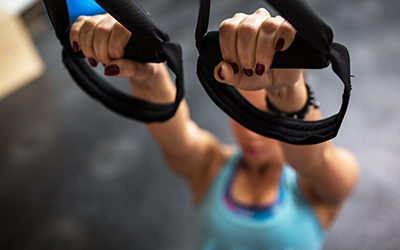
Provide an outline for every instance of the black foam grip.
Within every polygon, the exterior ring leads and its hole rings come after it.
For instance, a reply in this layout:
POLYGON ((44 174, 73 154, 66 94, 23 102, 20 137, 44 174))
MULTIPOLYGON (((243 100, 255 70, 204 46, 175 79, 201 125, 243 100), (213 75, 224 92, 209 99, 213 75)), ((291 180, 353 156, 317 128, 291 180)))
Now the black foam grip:
MULTIPOLYGON (((144 63, 148 62, 152 62, 156 63, 165 62, 166 60, 164 54, 160 51, 155 50, 150 47, 146 44, 140 40, 133 36, 132 35, 124 49, 124 58, 133 60, 144 63)), ((68 49, 69 53, 73 53, 71 48, 69 34, 70 26, 63 36, 63 47, 68 49)), ((83 53, 81 51, 75 54, 75 56, 84 57, 83 53)))
POLYGON ((165 57, 162 53, 158 51, 153 49, 140 40, 133 36, 132 35, 127 45, 124 50, 124 58, 130 59, 141 62, 153 62, 157 63, 165 61, 165 57))
MULTIPOLYGON (((328 56, 320 52, 312 46, 305 40, 301 36, 297 34, 292 44, 287 50, 280 52, 276 52, 272 63, 271 68, 290 68, 313 69, 321 69, 327 67, 329 64, 328 56)), ((200 56, 205 64, 212 69, 223 60, 219 44, 219 31, 211 31, 206 34, 202 41, 200 56)))
POLYGON ((112 1, 108 0, 95 0, 96 2, 117 20, 126 28, 132 32, 132 35, 155 50, 162 51, 162 43, 170 40, 168 35, 158 24, 143 7, 139 5, 136 1, 128 0, 116 0, 112 1))

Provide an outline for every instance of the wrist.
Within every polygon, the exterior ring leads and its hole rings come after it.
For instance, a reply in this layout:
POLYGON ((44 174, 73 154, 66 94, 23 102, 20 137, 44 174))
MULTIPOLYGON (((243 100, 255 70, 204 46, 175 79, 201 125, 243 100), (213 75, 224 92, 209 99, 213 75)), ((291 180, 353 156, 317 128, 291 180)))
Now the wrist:
POLYGON ((314 92, 311 87, 307 84, 305 84, 306 89, 307 93, 307 99, 305 103, 302 108, 297 111, 289 113, 290 112, 284 112, 276 108, 269 99, 267 94, 266 98, 267 106, 269 112, 274 115, 287 117, 295 119, 305 119, 308 114, 313 106, 315 109, 319 109, 319 102, 315 99, 315 95, 314 92))
POLYGON ((287 114, 294 113, 302 109, 307 100, 307 89, 303 77, 300 77, 295 83, 288 86, 280 87, 274 87, 274 86, 267 88, 267 98, 269 102, 273 106, 278 110, 287 114))
POLYGON ((170 103, 174 101, 175 97, 176 89, 171 79, 168 71, 164 65, 156 65, 153 70, 152 74, 145 78, 137 78, 133 77, 129 78, 130 87, 135 97, 149 101, 155 103, 170 103))

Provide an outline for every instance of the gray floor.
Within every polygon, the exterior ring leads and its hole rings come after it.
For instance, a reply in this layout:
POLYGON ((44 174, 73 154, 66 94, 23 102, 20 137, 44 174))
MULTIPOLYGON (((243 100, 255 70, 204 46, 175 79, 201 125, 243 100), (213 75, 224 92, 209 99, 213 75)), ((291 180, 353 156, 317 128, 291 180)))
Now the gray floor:
MULTIPOLYGON (((192 249, 192 217, 189 193, 184 183, 165 168, 157 148, 141 124, 115 115, 87 96, 72 82, 60 61, 60 48, 52 30, 48 29, 36 38, 37 46, 47 66, 45 75, 17 93, 0 102, 0 249, 192 249)), ((334 140, 335 144, 349 148, 357 155, 361 166, 361 174, 358 187, 340 214, 329 235, 325 249, 400 249, 400 168, 400 88, 398 84, 400 76, 400 14, 400 0, 378 0, 326 1, 307 0, 334 30, 335 40, 349 47, 352 59, 353 89, 350 107, 339 136, 334 140)), ((232 142, 227 126, 225 114, 219 111, 205 94, 195 76, 196 53, 193 38, 198 1, 153 0, 142 3, 168 32, 173 40, 183 44, 187 96, 193 119, 201 126, 213 132, 224 142, 232 142)), ((310 71, 310 82, 315 88, 325 115, 333 114, 339 109, 342 84, 329 70, 310 71)), ((238 11, 250 12, 263 5, 263 1, 213 0, 212 25, 214 30, 220 21, 238 11)), ((117 81, 117 85, 126 85, 117 81)))

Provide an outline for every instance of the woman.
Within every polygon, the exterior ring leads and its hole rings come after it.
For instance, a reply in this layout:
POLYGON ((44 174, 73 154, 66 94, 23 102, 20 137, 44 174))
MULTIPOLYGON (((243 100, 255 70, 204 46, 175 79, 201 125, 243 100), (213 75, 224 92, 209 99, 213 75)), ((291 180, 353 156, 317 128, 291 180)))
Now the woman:
MULTIPOLYGON (((344 149, 333 146, 331 142, 308 146, 291 145, 255 134, 232 120, 230 122, 237 146, 223 145, 210 133, 198 127, 190 118, 187 103, 183 100, 174 117, 164 123, 146 124, 147 128, 159 145, 168 166, 188 182, 192 195, 196 218, 196 249, 320 249, 330 226, 344 201, 354 188, 358 175, 357 161, 351 153, 344 149)), ((259 109, 269 112, 266 101, 267 95, 270 107, 285 113, 296 113, 305 106, 309 93, 304 81, 303 71, 298 69, 269 69, 275 52, 286 50, 293 41, 296 31, 289 23, 280 16, 272 17, 266 9, 259 9, 251 15, 238 14, 220 24, 220 45, 224 61, 215 67, 214 77, 219 81, 239 88, 244 96, 259 109)), ((102 63, 105 67, 104 75, 128 78, 134 95, 151 102, 168 103, 174 100, 175 88, 164 64, 142 63, 122 58, 124 48, 131 34, 108 14, 91 17, 79 17, 70 30, 71 45, 75 51, 82 51, 92 66, 102 63)), ((304 120, 317 120, 322 118, 316 105, 310 105, 304 120)))

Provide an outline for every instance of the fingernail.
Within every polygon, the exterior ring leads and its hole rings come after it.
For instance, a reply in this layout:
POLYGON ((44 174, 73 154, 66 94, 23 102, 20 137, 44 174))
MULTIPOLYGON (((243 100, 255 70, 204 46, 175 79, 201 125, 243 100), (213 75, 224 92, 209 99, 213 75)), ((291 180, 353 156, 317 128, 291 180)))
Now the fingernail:
POLYGON ((231 66, 234 72, 234 74, 238 74, 239 72, 239 68, 237 64, 235 63, 230 63, 231 66))
POLYGON ((262 64, 258 63, 256 66, 256 70, 255 71, 258 76, 262 76, 263 75, 265 70, 265 66, 262 64))
POLYGON ((75 40, 73 43, 73 50, 75 53, 79 52, 80 48, 79 50, 79 46, 77 42, 75 40))
POLYGON ((218 73, 218 75, 221 80, 225 80, 225 78, 222 74, 222 68, 219 68, 218 73))
POLYGON ((98 64, 96 60, 93 58, 88 58, 88 60, 91 66, 93 67, 97 67, 97 63, 98 64))
POLYGON ((253 70, 251 69, 243 69, 243 71, 245 74, 246 75, 250 77, 253 75, 253 70))
POLYGON ((279 52, 280 50, 281 52, 284 46, 285 40, 283 38, 279 38, 276 44, 275 50, 279 52))
POLYGON ((110 65, 106 67, 105 66, 104 73, 105 75, 110 76, 115 76, 120 74, 120 69, 118 65, 110 65))

